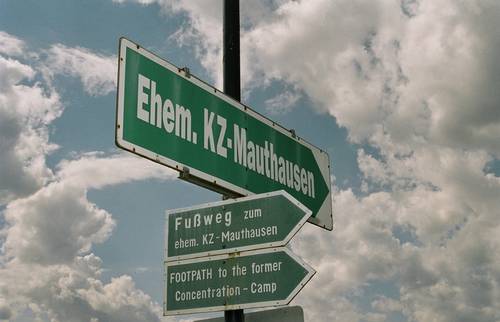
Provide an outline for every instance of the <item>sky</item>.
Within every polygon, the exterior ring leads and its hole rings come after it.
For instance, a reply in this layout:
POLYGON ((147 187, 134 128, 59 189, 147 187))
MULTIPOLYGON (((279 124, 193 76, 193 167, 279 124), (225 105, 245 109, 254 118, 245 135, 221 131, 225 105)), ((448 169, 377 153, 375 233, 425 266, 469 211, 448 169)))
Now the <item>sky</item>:
MULTIPOLYGON (((306 321, 388 322, 486 322, 500 321, 500 89, 500 2, 493 0, 298 0, 241 0, 242 102, 330 153, 334 228, 331 232, 306 223, 289 247, 318 272, 291 304, 303 306, 306 321)), ((192 74, 222 89, 222 0, 151 0, 0 0, 0 321, 190 321, 214 315, 162 317, 164 211, 220 200, 222 196, 178 179, 175 171, 117 149, 114 143, 118 41, 123 35, 179 67, 188 66, 192 74)))

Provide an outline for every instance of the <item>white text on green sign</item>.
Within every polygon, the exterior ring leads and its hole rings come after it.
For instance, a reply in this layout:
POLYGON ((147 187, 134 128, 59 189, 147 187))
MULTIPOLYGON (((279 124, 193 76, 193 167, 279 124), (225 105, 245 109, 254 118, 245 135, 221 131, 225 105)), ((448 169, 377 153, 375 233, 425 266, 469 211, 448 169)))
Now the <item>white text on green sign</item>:
POLYGON ((164 314, 169 315, 257 307, 287 305, 315 273, 313 269, 284 247, 275 249, 244 252, 237 256, 224 255, 165 263, 165 291, 164 314))
POLYGON ((188 170, 190 175, 200 179, 214 187, 219 187, 243 195, 280 190, 285 190, 312 211, 311 222, 332 230, 329 159, 326 153, 297 137, 289 131, 228 97, 192 76, 188 77, 176 67, 125 39, 121 39, 118 91, 116 140, 118 146, 181 171, 188 170))
POLYGON ((289 194, 283 191, 279 191, 242 198, 217 202, 183 209, 167 211, 166 256, 167 261, 262 248, 284 246, 302 226, 312 213, 289 194))

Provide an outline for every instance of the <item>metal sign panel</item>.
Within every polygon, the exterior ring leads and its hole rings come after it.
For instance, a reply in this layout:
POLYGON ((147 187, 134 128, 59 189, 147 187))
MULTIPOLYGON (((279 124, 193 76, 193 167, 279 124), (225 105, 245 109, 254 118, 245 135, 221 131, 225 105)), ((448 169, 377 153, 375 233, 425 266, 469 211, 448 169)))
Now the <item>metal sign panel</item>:
POLYGON ((165 262, 164 315, 170 315, 205 312, 271 306, 287 305, 315 273, 313 269, 286 248, 278 248, 276 249, 269 249, 194 259, 175 262, 165 262))
MULTIPOLYGON (((254 312, 245 313, 245 322, 304 322, 304 313, 302 307, 298 306, 287 306, 273 309, 254 312)), ((196 320, 195 322, 225 322, 224 317, 213 318, 200 320, 196 320)))
POLYGON ((311 215, 310 211, 294 198, 284 191, 277 191, 231 200, 210 203, 193 207, 167 211, 166 220, 166 261, 179 260, 197 257, 244 251, 254 249, 285 246, 311 215))
POLYGON ((329 230, 333 228, 330 188, 330 163, 327 153, 315 147, 286 129, 196 78, 185 69, 180 69, 123 37, 120 39, 116 131, 116 145, 121 148, 180 171, 181 177, 217 191, 242 196, 284 189, 312 211, 309 221, 329 230))

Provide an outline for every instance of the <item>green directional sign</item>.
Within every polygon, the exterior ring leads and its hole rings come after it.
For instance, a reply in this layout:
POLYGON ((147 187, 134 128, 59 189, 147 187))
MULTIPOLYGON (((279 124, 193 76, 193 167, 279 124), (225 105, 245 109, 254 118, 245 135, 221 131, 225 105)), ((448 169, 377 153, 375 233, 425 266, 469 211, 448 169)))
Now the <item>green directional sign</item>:
POLYGON ((117 146, 182 172, 181 177, 217 191, 242 196, 280 190, 285 190, 312 211, 309 221, 324 228, 331 230, 333 226, 330 187, 329 157, 325 151, 320 150, 284 128, 189 74, 188 69, 180 69, 132 42, 122 38, 120 42, 118 82, 116 136, 117 146))
POLYGON ((287 305, 316 272, 286 248, 279 248, 255 251, 244 252, 239 255, 221 255, 213 257, 206 257, 174 262, 165 262, 165 274, 164 315, 170 315, 246 308, 287 305))
POLYGON ((167 211, 166 220, 166 260, 170 261, 225 253, 229 253, 261 248, 284 246, 302 226, 312 213, 293 197, 284 191, 276 191, 242 198, 211 203, 188 208, 167 211))

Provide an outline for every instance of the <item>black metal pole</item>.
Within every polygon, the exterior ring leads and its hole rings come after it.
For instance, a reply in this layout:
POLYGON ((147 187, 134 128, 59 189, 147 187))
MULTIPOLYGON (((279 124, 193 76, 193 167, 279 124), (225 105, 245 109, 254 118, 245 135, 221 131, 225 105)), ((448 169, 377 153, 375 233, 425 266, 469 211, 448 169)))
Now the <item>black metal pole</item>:
POLYGON ((230 310, 224 311, 224 314, 225 322, 244 322, 244 314, 243 309, 238 309, 240 310, 230 310))
POLYGON ((239 11, 239 0, 224 0, 223 17, 223 90, 226 94, 239 101, 240 101, 241 90, 240 87, 240 34, 239 11))
MULTIPOLYGON (((238 101, 241 101, 240 66, 240 33, 239 10, 239 0, 224 0, 223 9, 223 92, 238 101)), ((230 310, 224 311, 225 322, 244 322, 244 312, 242 308, 237 310, 230 310)))

